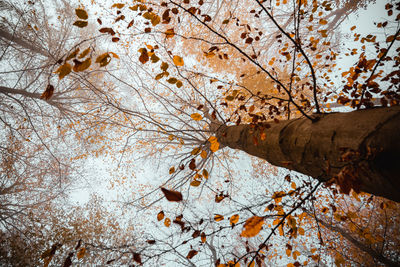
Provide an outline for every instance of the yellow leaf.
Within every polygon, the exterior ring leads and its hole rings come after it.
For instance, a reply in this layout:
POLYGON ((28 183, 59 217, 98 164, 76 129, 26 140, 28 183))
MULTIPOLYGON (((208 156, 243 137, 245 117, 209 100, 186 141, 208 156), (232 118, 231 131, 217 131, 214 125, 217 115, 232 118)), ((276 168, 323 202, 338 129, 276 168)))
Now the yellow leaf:
POLYGON ((323 19, 320 19, 319 22, 321 25, 326 25, 327 24, 327 20, 323 19))
POLYGON ((296 183, 294 182, 291 183, 291 188, 296 189, 296 183))
POLYGON ((183 66, 184 64, 184 63, 183 59, 179 56, 174 56, 173 59, 173 63, 177 66, 183 66))
POLYGON ((244 229, 240 235, 240 236, 245 237, 253 237, 257 235, 261 230, 262 227, 264 223, 264 217, 254 216, 248 219, 247 219, 244 225, 244 229))
POLYGON ((289 258, 290 256, 292 251, 288 249, 286 249, 286 253, 289 258))
POLYGON ((196 121, 198 121, 202 120, 203 117, 198 113, 193 113, 192 115, 191 113, 191 118, 196 121))
POLYGON ((164 223, 164 224, 166 227, 170 227, 171 223, 171 220, 169 218, 165 218, 164 223))
POLYGON ((59 78, 60 80, 62 79, 71 72, 72 66, 70 64, 66 63, 65 64, 59 67, 59 68, 54 72, 59 74, 59 78))
POLYGON ((292 263, 288 263, 287 266, 288 267, 294 267, 296 266, 292 263))
POLYGON ((157 220, 160 221, 164 219, 164 215, 165 216, 163 211, 160 211, 157 215, 157 220))
POLYGON ((300 256, 301 253, 299 251, 295 251, 292 253, 294 260, 297 260, 297 257, 300 256))
POLYGON ((209 178, 209 174, 207 170, 205 168, 202 173, 205 179, 208 179, 209 178))
POLYGON ((75 9, 75 12, 78 17, 79 18, 84 20, 88 19, 88 15, 86 11, 82 9, 75 9))
POLYGON ((205 159, 207 158, 207 152, 204 150, 202 150, 201 155, 202 158, 205 159))
POLYGON ((173 174, 175 171, 175 167, 171 167, 169 170, 169 174, 173 174))
POLYGON ((217 213, 214 217, 214 220, 218 222, 219 221, 223 220, 224 218, 222 215, 218 214, 217 213))
POLYGON ((201 183, 201 181, 197 180, 195 180, 191 182, 190 185, 194 187, 198 187, 201 183))
POLYGON ((77 253, 77 256, 78 260, 83 258, 85 254, 86 250, 87 249, 83 247, 81 248, 80 249, 77 253))
POLYGON ((230 224, 232 225, 237 223, 239 220, 239 216, 240 215, 236 214, 232 216, 231 216, 230 220, 230 224))

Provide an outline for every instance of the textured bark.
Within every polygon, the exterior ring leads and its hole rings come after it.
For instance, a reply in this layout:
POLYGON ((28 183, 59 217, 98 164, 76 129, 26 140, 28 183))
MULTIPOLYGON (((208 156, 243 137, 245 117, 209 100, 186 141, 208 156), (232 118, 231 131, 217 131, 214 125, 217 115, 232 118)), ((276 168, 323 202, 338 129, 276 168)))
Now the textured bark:
POLYGON ((351 184, 358 187, 362 191, 400 202, 400 106, 360 110, 347 113, 332 113, 313 116, 317 119, 313 122, 307 118, 302 118, 255 126, 251 125, 221 126, 217 132, 218 141, 224 146, 245 151, 250 154, 266 160, 273 165, 282 167, 308 175, 325 182, 334 177, 340 177, 344 179, 352 179, 351 184), (349 151, 359 152, 359 156, 352 155, 351 160, 343 161, 343 155, 349 151), (355 172, 343 176, 343 170, 351 166, 355 172), (261 132, 265 132, 265 139, 261 137, 261 132))

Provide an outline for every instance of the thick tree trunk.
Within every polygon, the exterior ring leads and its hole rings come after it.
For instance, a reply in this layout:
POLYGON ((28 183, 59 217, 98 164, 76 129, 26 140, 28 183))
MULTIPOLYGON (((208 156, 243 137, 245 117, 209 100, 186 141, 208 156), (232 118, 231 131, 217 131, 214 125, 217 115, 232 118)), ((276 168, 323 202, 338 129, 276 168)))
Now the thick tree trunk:
POLYGON ((400 106, 360 110, 347 113, 332 113, 319 115, 314 122, 306 118, 295 119, 256 126, 252 125, 221 126, 217 132, 218 141, 224 146, 245 151, 250 154, 266 160, 273 165, 282 167, 308 175, 325 182, 334 177, 344 191, 348 191, 349 187, 400 202, 400 106))

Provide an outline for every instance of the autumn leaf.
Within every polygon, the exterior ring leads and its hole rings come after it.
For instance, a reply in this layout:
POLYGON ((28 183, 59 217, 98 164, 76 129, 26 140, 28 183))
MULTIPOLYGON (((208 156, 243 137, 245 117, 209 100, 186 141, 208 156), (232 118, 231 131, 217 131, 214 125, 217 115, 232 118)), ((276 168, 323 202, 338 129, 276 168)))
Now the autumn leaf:
POLYGON ((212 152, 216 152, 219 148, 220 145, 218 141, 217 142, 217 137, 213 136, 208 139, 208 140, 210 143, 210 149, 212 152))
POLYGON ((85 20, 87 20, 88 19, 88 15, 86 11, 82 9, 75 9, 75 12, 78 18, 85 20))
POLYGON ((173 174, 175 171, 175 167, 171 167, 169 170, 169 174, 173 174))
POLYGON ((195 170, 196 168, 196 164, 195 159, 192 159, 189 164, 189 168, 192 170, 195 170))
POLYGON ((198 147, 194 148, 191 152, 191 155, 196 155, 201 151, 200 147, 198 147))
POLYGON ((90 67, 91 63, 91 58, 87 58, 86 60, 82 62, 78 60, 74 59, 74 65, 73 70, 76 72, 81 72, 85 70, 90 67))
POLYGON ((169 218, 165 218, 164 223, 164 224, 166 227, 170 227, 171 223, 171 220, 169 218))
POLYGON ((173 59, 173 63, 177 66, 183 66, 184 64, 184 63, 183 59, 179 56, 174 56, 173 59))
POLYGON ((198 113, 194 113, 189 116, 193 119, 193 120, 198 121, 202 120, 203 117, 198 113))
POLYGON ((141 255, 138 253, 133 253, 133 257, 134 261, 135 261, 140 264, 142 264, 141 255))
POLYGON ((240 215, 236 214, 232 216, 231 216, 230 220, 230 224, 232 225, 236 224, 239 220, 239 216, 240 215))
POLYGON ((170 38, 171 38, 175 35, 174 30, 172 27, 171 29, 167 29, 165 33, 167 39, 170 38))
POLYGON ((207 152, 204 150, 202 150, 200 155, 201 155, 202 158, 205 159, 207 158, 207 152))
POLYGON ((62 65, 54 72, 59 75, 59 79, 61 80, 62 79, 70 73, 72 69, 72 66, 68 63, 66 63, 62 65))
POLYGON ((78 46, 78 48, 76 50, 69 55, 67 57, 65 60, 66 61, 71 60, 69 59, 75 58, 78 54, 80 50, 78 46))
POLYGON ((165 196, 168 201, 177 202, 182 201, 183 199, 182 194, 180 192, 172 190, 168 190, 164 188, 161 188, 161 190, 165 196))
POLYGON ((165 216, 163 211, 160 211, 157 215, 157 220, 160 221, 164 219, 164 215, 165 216))
POLYGON ((83 258, 84 257, 86 252, 86 248, 83 247, 81 248, 80 249, 77 253, 77 256, 78 260, 83 258))
POLYGON ((208 179, 209 178, 209 174, 207 170, 205 168, 202 173, 205 179, 208 179))
POLYGON ((224 218, 225 217, 219 214, 217 214, 214 216, 214 220, 218 222, 218 221, 222 221, 224 218))
POLYGON ((50 84, 46 87, 46 89, 42 94, 40 98, 45 100, 49 100, 52 96, 54 92, 54 86, 50 84))
POLYGON ((197 180, 195 180, 191 182, 190 185, 194 187, 198 187, 201 183, 201 181, 197 180))
POLYGON ((204 243, 206 242, 206 235, 203 231, 201 234, 201 242, 204 243))
POLYGON ((121 3, 120 3, 116 3, 112 5, 111 8, 116 8, 120 9, 124 7, 126 5, 121 3))
POLYGON ((90 51, 90 47, 86 49, 78 56, 79 59, 80 57, 80 59, 85 57, 90 51))
POLYGON ((253 237, 257 235, 261 230, 262 227, 264 223, 264 217, 254 216, 248 219, 247 219, 244 225, 244 229, 240 235, 240 236, 250 238, 248 237, 253 237))
POLYGON ((102 33, 107 33, 111 35, 115 35, 115 31, 111 28, 102 28, 98 31, 102 33))
POLYGON ((104 67, 108 65, 110 63, 111 59, 110 55, 108 54, 110 53, 105 53, 97 57, 95 62, 99 64, 101 66, 99 67, 104 67))
POLYGON ((191 259, 196 255, 198 254, 198 251, 194 250, 190 250, 187 256, 186 257, 186 258, 191 259))
POLYGON ((79 20, 77 21, 76 21, 72 24, 75 26, 80 27, 78 28, 83 28, 87 26, 88 25, 88 21, 83 21, 79 20))

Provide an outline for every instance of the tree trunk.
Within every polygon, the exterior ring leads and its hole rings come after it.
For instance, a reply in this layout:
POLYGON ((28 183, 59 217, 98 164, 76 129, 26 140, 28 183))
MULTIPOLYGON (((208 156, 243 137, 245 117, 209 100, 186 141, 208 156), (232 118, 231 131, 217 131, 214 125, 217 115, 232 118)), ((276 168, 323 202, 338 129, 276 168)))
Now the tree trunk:
POLYGON ((221 145, 242 150, 250 154, 266 160, 271 164, 299 172, 325 182, 334 177, 343 191, 348 193, 349 187, 400 202, 400 106, 360 110, 347 113, 334 113, 314 115, 314 121, 305 118, 255 125, 221 126, 216 134, 221 145))

